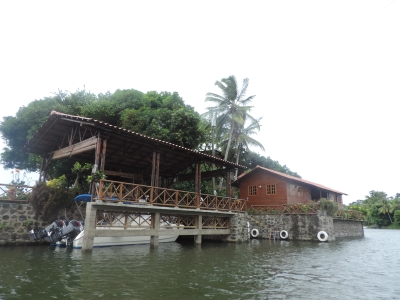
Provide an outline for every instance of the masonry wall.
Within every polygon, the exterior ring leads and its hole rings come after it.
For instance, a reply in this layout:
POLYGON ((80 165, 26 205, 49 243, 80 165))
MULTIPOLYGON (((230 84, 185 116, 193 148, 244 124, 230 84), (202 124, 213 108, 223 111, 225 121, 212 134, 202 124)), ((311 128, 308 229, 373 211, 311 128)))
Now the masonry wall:
POLYGON ((229 242, 241 242, 246 241, 251 238, 249 231, 256 229, 260 232, 257 238, 264 239, 268 239, 271 231, 277 231, 286 230, 289 235, 288 240, 314 241, 318 241, 318 232, 325 231, 328 235, 328 241, 333 241, 338 237, 360 237, 364 236, 362 221, 342 220, 338 220, 326 215, 326 211, 319 211, 317 215, 257 215, 239 214, 231 219, 231 235, 225 240, 229 242))
POLYGON ((338 219, 334 219, 334 233, 335 237, 359 237, 364 236, 363 224, 362 221, 342 220, 338 219))
MULTIPOLYGON (((50 222, 44 222, 40 219, 36 219, 33 207, 27 203, 21 203, 3 202, 0 202, 0 246, 11 245, 23 245, 42 244, 44 241, 34 241, 29 238, 28 234, 29 230, 33 229, 35 222, 37 222, 39 227, 46 227, 50 222), (32 221, 30 226, 26 226, 28 221, 32 221)), ((79 214, 78 216, 78 211, 74 210, 66 211, 63 210, 59 212, 59 219, 67 217, 68 220, 77 219, 83 219, 79 214)))

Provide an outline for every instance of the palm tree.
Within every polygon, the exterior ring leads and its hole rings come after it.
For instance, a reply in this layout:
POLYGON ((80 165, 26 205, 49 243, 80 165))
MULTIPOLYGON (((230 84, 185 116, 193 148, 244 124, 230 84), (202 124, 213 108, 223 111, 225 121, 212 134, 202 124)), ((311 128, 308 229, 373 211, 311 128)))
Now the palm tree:
MULTIPOLYGON (((213 116, 217 118, 217 122, 216 126, 219 133, 228 131, 227 145, 225 151, 224 160, 227 160, 231 146, 232 139, 235 131, 243 127, 246 119, 255 120, 249 113, 252 107, 247 105, 249 104, 255 96, 246 97, 246 93, 250 79, 246 78, 243 81, 242 88, 239 89, 235 76, 232 75, 227 78, 224 78, 220 81, 216 81, 215 85, 221 89, 222 95, 211 93, 207 93, 205 101, 214 103, 216 105, 208 108, 208 111, 203 115, 213 118, 213 116)), ((218 186, 221 191, 223 178, 218 186)))
MULTIPOLYGON (((263 145, 259 142, 250 136, 260 131, 260 122, 262 118, 263 117, 260 118, 256 120, 252 120, 250 124, 246 127, 244 126, 236 131, 234 136, 236 152, 236 164, 239 164, 239 160, 240 154, 244 149, 248 149, 250 145, 258 147, 263 151, 265 151, 265 149, 263 145)), ((236 170, 235 174, 235 178, 237 178, 238 172, 237 168, 236 170)))
POLYGON ((246 97, 246 93, 249 82, 249 78, 245 78, 241 89, 239 89, 235 76, 232 75, 227 78, 225 78, 220 81, 216 81, 215 85, 221 89, 223 96, 212 93, 207 93, 205 101, 215 103, 215 106, 206 108, 209 110, 203 115, 212 117, 213 116, 218 117, 216 126, 219 131, 223 128, 228 128, 229 132, 228 141, 225 153, 224 159, 227 160, 233 136, 234 130, 243 126, 246 118, 253 120, 255 119, 248 113, 252 107, 247 105, 255 96, 246 97))
POLYGON ((381 213, 386 214, 387 212, 387 216, 388 215, 391 222, 392 224, 393 222, 391 218, 389 213, 391 209, 391 202, 390 204, 389 200, 385 199, 381 201, 381 206, 378 211, 381 213))

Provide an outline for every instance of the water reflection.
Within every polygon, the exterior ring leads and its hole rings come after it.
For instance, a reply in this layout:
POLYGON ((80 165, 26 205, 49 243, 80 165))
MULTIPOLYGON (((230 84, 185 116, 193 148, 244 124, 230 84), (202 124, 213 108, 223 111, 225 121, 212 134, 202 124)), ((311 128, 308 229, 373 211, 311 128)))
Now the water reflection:
POLYGON ((399 299, 399 278, 400 261, 397 256, 400 245, 400 231, 378 230, 365 230, 366 238, 350 239, 340 239, 333 243, 326 243, 256 240, 241 244, 205 243, 199 248, 192 243, 175 243, 161 244, 158 249, 151 249, 148 245, 102 248, 94 249, 92 254, 83 253, 79 250, 71 250, 59 248, 33 247, 1 248, 0 267, 0 299, 26 299, 31 296, 35 299, 95 299, 99 298, 140 299, 174 299, 178 298, 191 299, 399 299))

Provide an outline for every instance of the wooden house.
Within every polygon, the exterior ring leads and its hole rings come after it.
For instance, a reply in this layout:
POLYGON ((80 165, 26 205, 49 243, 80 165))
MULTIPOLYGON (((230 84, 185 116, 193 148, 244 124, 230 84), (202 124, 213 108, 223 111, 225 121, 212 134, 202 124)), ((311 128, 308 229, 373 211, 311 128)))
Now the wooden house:
POLYGON ((289 205, 293 204, 306 203, 324 198, 331 200, 338 203, 339 209, 342 209, 343 203, 342 196, 348 194, 306 180, 283 173, 259 166, 249 172, 241 174, 238 178, 232 185, 240 188, 240 198, 247 199, 247 207, 262 205, 289 205))

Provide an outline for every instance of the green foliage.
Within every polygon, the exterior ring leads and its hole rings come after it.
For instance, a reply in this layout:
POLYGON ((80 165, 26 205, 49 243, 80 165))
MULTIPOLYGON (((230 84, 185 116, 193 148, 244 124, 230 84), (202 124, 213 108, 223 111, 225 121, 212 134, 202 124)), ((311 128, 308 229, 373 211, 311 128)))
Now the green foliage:
POLYGON ((92 166, 90 163, 86 163, 83 165, 82 166, 79 162, 75 162, 72 169, 71 168, 72 173, 78 174, 89 170, 93 167, 92 166))
POLYGON ((295 172, 292 171, 285 165, 282 166, 278 161, 272 159, 268 156, 267 158, 249 150, 243 152, 240 159, 239 164, 247 167, 251 169, 255 168, 257 165, 283 173, 296 177, 301 178, 301 176, 295 172))
POLYGON ((63 175, 59 177, 48 181, 46 184, 49 187, 54 189, 61 188, 65 188, 67 183, 67 180, 65 175, 63 175))
POLYGON ((338 211, 338 207, 337 203, 334 202, 325 198, 321 198, 319 202, 319 210, 321 210, 326 211, 327 215, 332 216, 334 216, 337 211, 338 211))
POLYGON ((27 219, 23 222, 23 226, 30 227, 32 224, 33 226, 33 220, 29 219, 27 219))
POLYGON ((395 227, 396 225, 399 229, 400 227, 400 210, 396 210, 395 212, 394 210, 394 221, 395 227))
POLYGON ((90 183, 94 182, 98 182, 102 179, 106 179, 106 175, 101 170, 97 170, 94 174, 90 175, 87 177, 87 181, 90 183))
POLYGON ((8 223, 6 222, 0 222, 0 229, 3 229, 7 227, 8 225, 8 223))
POLYGON ((400 228, 400 224, 396 224, 394 216, 395 211, 400 210, 400 202, 399 193, 397 193, 395 197, 390 197, 385 193, 381 191, 371 190, 364 200, 359 200, 349 204, 349 209, 363 212, 365 220, 368 226, 375 226, 381 228, 386 228, 390 226, 390 228, 400 228))
MULTIPOLYGON (((21 150, 26 143, 48 118, 52 110, 68 114, 78 115, 97 119, 110 124, 122 127, 156 138, 189 148, 195 148, 205 141, 206 131, 201 125, 202 120, 192 107, 184 104, 183 99, 176 93, 161 92, 163 93, 150 92, 146 94, 132 89, 130 90, 118 90, 113 93, 95 95, 84 90, 78 90, 73 93, 60 91, 52 97, 47 97, 43 99, 33 101, 26 106, 20 108, 15 116, 6 116, 0 124, 0 133, 6 145, 0 154, 4 168, 17 168, 35 172, 40 169, 41 160, 39 156, 29 154, 21 150)), ((51 161, 47 169, 48 178, 56 178, 69 172, 75 162, 67 159, 51 161)))
POLYGON ((191 106, 185 105, 178 93, 172 93, 164 92, 160 93, 154 92, 149 92, 143 97, 142 106, 137 108, 127 109, 122 112, 121 121, 122 127, 151 137, 159 139, 188 148, 195 148, 205 141, 206 132, 200 127, 201 119, 191 106))
POLYGON ((219 147, 225 152, 224 160, 228 159, 230 151, 234 148, 238 159, 240 150, 247 146, 250 143, 263 149, 262 145, 253 139, 245 141, 244 135, 241 135, 244 130, 246 121, 250 123, 251 129, 246 133, 247 138, 256 131, 260 129, 259 121, 250 115, 251 106, 248 106, 255 96, 246 97, 246 93, 250 79, 245 78, 240 89, 234 75, 230 76, 219 81, 214 84, 221 89, 221 95, 207 92, 205 102, 212 102, 214 106, 206 108, 209 110, 203 115, 211 120, 215 118, 216 122, 216 134, 219 147), (233 147, 230 146, 234 140, 233 147))
POLYGON ((74 197, 79 193, 76 189, 71 189, 67 190, 62 184, 60 185, 55 184, 50 186, 43 182, 38 182, 34 188, 33 186, 29 201, 34 208, 35 216, 38 220, 40 214, 43 220, 49 222, 56 218, 59 211, 64 208, 69 209, 73 206, 74 197))

